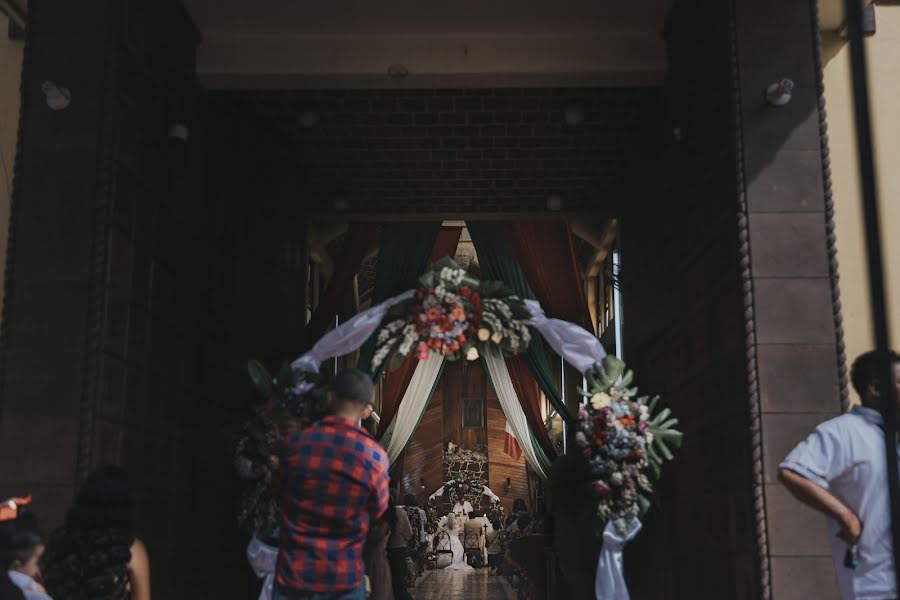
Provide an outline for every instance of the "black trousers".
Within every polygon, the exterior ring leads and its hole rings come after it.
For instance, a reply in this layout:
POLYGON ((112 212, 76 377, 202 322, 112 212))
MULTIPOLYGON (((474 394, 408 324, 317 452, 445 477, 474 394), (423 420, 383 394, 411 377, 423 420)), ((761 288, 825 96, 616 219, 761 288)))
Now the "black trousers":
POLYGON ((387 548, 387 554, 391 572, 392 586, 395 600, 413 600, 406 586, 407 572, 407 548, 387 548))

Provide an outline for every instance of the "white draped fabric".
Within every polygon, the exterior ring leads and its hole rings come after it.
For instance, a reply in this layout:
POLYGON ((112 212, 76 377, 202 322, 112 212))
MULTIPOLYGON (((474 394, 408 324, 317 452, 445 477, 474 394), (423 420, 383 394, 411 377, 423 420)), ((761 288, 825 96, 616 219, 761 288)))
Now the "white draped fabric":
MULTIPOLYGON (((430 501, 431 500, 438 496, 443 496, 446 484, 447 486, 455 482, 455 480, 450 480, 443 485, 437 490, 429 496, 430 501)), ((486 496, 490 499, 500 501, 500 498, 487 486, 483 486, 482 494, 486 496)))
POLYGON ((629 600, 630 598, 623 572, 623 552, 625 544, 631 541, 639 532, 642 526, 638 519, 632 518, 627 521, 627 530, 623 535, 616 527, 613 521, 608 522, 603 534, 603 543, 595 576, 595 600, 629 600))
POLYGON ((270 546, 261 541, 255 536, 253 536, 246 550, 246 555, 251 567, 258 578, 262 579, 263 585, 258 600, 271 600, 273 593, 273 589, 277 559, 279 551, 277 547, 270 546))
POLYGON ((495 346, 489 346, 484 353, 483 357, 506 419, 520 443, 527 462, 542 479, 548 479, 550 463, 543 451, 534 441, 530 431, 527 419, 522 408, 509 374, 508 369, 501 350, 495 346))
POLYGON ((290 365, 296 371, 319 372, 320 365, 325 361, 331 358, 348 354, 360 348, 377 331, 389 309, 393 306, 409 299, 414 295, 415 290, 408 290, 358 314, 343 324, 333 329, 320 338, 313 348, 290 365))
POLYGON ((436 353, 429 353, 428 359, 424 361, 419 361, 409 384, 400 403, 397 414, 391 425, 390 439, 386 441, 386 447, 389 460, 392 463, 398 458, 416 429, 428 404, 442 371, 444 363, 444 358, 436 353))
POLYGON ((538 302, 534 300, 524 300, 525 304, 532 316, 528 324, 538 331, 554 351, 583 374, 591 369, 607 355, 598 338, 582 327, 570 322, 546 317, 543 310, 538 302))

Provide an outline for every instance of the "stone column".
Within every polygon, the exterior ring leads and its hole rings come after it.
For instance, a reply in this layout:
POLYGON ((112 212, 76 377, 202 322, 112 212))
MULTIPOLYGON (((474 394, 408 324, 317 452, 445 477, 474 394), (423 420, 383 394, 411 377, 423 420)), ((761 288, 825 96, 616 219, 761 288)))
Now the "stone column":
POLYGON ((738 86, 737 119, 739 169, 743 167, 743 181, 738 184, 745 213, 740 223, 743 249, 750 254, 743 267, 749 360, 755 359, 755 373, 750 373, 750 394, 758 397, 758 414, 751 416, 762 435, 754 443, 757 515, 765 518, 764 550, 767 554, 772 598, 839 598, 823 517, 798 503, 777 481, 777 467, 786 454, 820 422, 840 413, 847 382, 836 285, 832 279, 835 270, 824 114, 821 107, 821 65, 818 55, 818 27, 815 1, 786 3, 773 0, 736 0, 734 18, 735 65, 738 86), (774 108, 764 99, 767 87, 785 76, 795 83, 791 102, 774 108))
POLYGON ((109 197, 101 182, 100 160, 104 143, 104 103, 108 81, 107 62, 112 2, 103 1, 77 2, 45 1, 31 3, 22 79, 21 121, 15 168, 6 275, 0 393, 0 495, 34 493, 35 509, 45 527, 60 525, 75 484, 82 413, 94 401, 86 366, 92 361, 89 339, 99 339, 101 323, 95 322, 95 280, 102 276, 106 258, 98 253, 95 213, 109 197), (51 110, 41 88, 46 80, 71 90, 71 104, 63 110, 51 110))

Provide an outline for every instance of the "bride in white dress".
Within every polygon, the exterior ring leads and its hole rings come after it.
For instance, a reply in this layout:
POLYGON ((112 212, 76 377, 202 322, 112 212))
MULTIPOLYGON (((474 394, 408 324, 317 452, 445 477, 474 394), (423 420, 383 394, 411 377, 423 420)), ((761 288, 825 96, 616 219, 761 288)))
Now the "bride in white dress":
POLYGON ((451 564, 446 567, 446 570, 465 571, 474 570, 473 567, 467 564, 463 545, 459 537, 460 531, 457 526, 457 519, 452 511, 447 517, 446 522, 443 528, 448 534, 450 539, 450 549, 452 550, 453 560, 451 564))

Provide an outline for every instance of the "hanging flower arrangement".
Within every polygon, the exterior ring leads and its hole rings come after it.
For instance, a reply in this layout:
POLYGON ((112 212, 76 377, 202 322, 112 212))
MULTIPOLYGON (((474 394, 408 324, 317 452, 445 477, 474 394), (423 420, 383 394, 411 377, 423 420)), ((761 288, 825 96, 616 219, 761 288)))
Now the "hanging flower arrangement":
POLYGON ((322 412, 327 381, 319 374, 294 371, 286 364, 274 378, 258 361, 250 361, 248 365, 249 374, 262 399, 254 406, 252 415, 235 435, 233 461, 236 473, 242 482, 242 490, 238 516, 238 523, 244 531, 261 539, 267 539, 277 527, 280 514, 277 498, 276 477, 284 450, 284 436, 292 430, 301 429, 308 425, 322 412))
POLYGON ((461 497, 479 496, 484 493, 484 480, 466 471, 461 471, 456 475, 454 480, 450 480, 444 484, 444 495, 452 502, 461 497))
POLYGON ((601 530, 611 520, 622 533, 626 532, 626 520, 642 515, 651 507, 649 498, 653 491, 652 480, 659 479, 664 461, 673 459, 672 449, 681 446, 682 433, 675 429, 678 422, 667 408, 657 411, 658 397, 638 396, 637 387, 630 387, 633 380, 633 374, 618 358, 607 356, 594 372, 586 374, 590 389, 581 392, 590 400, 579 409, 575 444, 589 461, 593 492, 597 502, 597 515, 601 530))
POLYGON ((513 354, 525 351, 532 338, 526 322, 531 316, 521 299, 516 296, 501 282, 480 281, 472 277, 450 259, 444 259, 423 275, 412 299, 394 306, 385 318, 376 336, 376 349, 372 363, 374 368, 379 368, 392 354, 398 363, 414 352, 418 360, 426 360, 432 352, 451 360, 461 359, 474 360, 479 359, 479 349, 488 344, 498 345, 505 351, 513 354))

